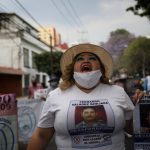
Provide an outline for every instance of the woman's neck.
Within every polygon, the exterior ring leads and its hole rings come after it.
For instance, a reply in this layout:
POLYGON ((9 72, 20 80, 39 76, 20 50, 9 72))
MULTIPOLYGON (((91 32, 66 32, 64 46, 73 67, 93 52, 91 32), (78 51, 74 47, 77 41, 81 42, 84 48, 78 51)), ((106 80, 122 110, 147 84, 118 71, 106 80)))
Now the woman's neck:
POLYGON ((89 93, 94 89, 101 83, 99 82, 93 87, 88 89, 81 86, 75 82, 75 85, 82 91, 86 93, 89 93))

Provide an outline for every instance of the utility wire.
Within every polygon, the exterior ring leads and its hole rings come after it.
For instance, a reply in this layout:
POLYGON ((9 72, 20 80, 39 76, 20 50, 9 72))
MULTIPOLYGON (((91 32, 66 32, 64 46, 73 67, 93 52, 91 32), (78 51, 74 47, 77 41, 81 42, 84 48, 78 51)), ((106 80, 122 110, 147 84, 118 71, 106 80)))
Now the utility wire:
MULTIPOLYGON (((49 34, 45 28, 32 16, 29 12, 18 0, 14 0, 24 11, 34 22, 40 26, 40 28, 42 28, 49 36, 49 34)), ((53 4, 60 13, 62 16, 66 18, 66 20, 68 20, 63 13, 61 10, 60 11, 56 4, 53 0, 51 0, 53 4)), ((72 23, 71 25, 69 21, 68 21, 69 25, 73 26, 72 25, 72 23)))
MULTIPOLYGON (((50 39, 52 37, 50 33, 48 33, 46 29, 35 19, 23 5, 17 0, 15 0, 18 5, 23 9, 26 14, 27 12, 27 14, 35 23, 39 25, 40 28, 44 30, 42 31, 45 31, 49 36, 50 34, 50 39)), ((52 45, 51 44, 51 46, 52 46, 52 45)))
POLYGON ((65 17, 65 21, 66 20, 68 24, 72 26, 72 25, 68 19, 63 12, 63 11, 60 10, 62 9, 59 9, 55 2, 52 0, 51 1, 52 3, 57 10, 63 17, 64 19, 65 17))
MULTIPOLYGON (((18 9, 22 11, 22 7, 21 9, 16 2, 17 1, 12 0, 11 1, 18 9)), ((25 13, 25 12, 24 11, 24 13, 25 13)))
MULTIPOLYGON (((26 31, 24 26, 18 24, 10 18, 9 17, 9 21, 14 24, 16 25, 16 27, 19 31, 22 30, 26 31)), ((0 19, 5 21, 6 22, 8 21, 4 20, 8 17, 4 14, 3 17, 2 15, 0 19)), ((19 46, 16 42, 12 37, 8 35, 10 39, 12 39, 15 44, 19 47, 19 46)), ((8 8, 5 7, 5 9, 1 7, 0 8, 4 11, 2 12, 6 12, 6 10, 4 10, 8 8)), ((11 31, 8 27, 7 29, 10 31, 11 31)), ((5 28, 4 24, 3 27, 5 28)), ((9 10, 8 9, 8 11, 9 11, 9 10)))
POLYGON ((81 26, 80 25, 76 20, 77 19, 73 19, 74 17, 71 12, 68 8, 63 0, 61 0, 62 4, 70 16, 77 25, 77 26, 81 26))
MULTIPOLYGON (((17 30, 18 28, 20 30, 25 28, 23 25, 19 24, 16 23, 16 22, 9 18, 9 21, 16 25, 17 26, 18 26, 17 30)), ((7 7, 0 3, 0 4, 2 7, 1 6, 2 12, 3 13, 5 12, 8 13, 12 11, 7 8, 7 7)), ((18 5, 12 1, 11 1, 15 6, 21 10, 23 10, 19 7, 18 6, 18 5)), ((5 15, 4 14, 4 16, 5 16, 5 15)))
MULTIPOLYGON (((50 35, 50 43, 52 38, 51 34, 48 33, 46 29, 39 23, 38 22, 26 9, 18 0, 15 0, 18 5, 27 13, 30 18, 32 18, 33 22, 34 20, 36 24, 37 23, 48 35, 50 35)), ((51 63, 50 67, 51 65, 51 75, 50 76, 54 75, 53 74, 53 58, 52 51, 53 47, 51 43, 50 45, 50 49, 51 55, 50 54, 51 58, 50 56, 51 63)))
MULTIPOLYGON (((8 36, 16 45, 16 46, 20 47, 20 44, 19 46, 17 42, 16 44, 16 41, 8 34, 8 36)), ((1 23, 1 27, 2 26, 8 30, 11 31, 10 29, 5 26, 1 23)), ((0 17, 1 21, 0 19, 1 22, 4 18, 5 19, 2 15, 2 20, 0 17)), ((6 10, 0 7, 4 12, 6 10)), ((10 21, 14 23, 11 19, 10 21)), ((5 22, 7 22, 6 20, 5 22)), ((16 23, 16 25, 17 25, 17 24, 16 23)))
POLYGON ((2 3, 0 3, 2 11, 6 11, 5 12, 9 11, 9 9, 5 7, 2 3), (6 9, 8 11, 3 10, 6 9))
MULTIPOLYGON (((15 24, 18 30, 23 30, 25 27, 19 24, 18 24, 9 18, 9 21, 14 24, 15 24)), ((0 13, 1 15, 1 13, 5 16, 1 16, 2 19, 6 19, 7 18, 5 14, 6 10, 4 8, 0 7, 1 8, 3 12, 0 13)))
MULTIPOLYGON (((27 11, 25 7, 17 0, 15 0, 17 4, 21 7, 28 16, 37 24, 44 30, 46 31, 42 25, 28 12, 30 11, 27 11)), ((48 34, 49 34, 49 33, 48 32, 48 34)))
MULTIPOLYGON (((34 18, 28 11, 27 9, 26 11, 26 9, 18 0, 14 0, 23 10, 34 22, 40 26, 40 28, 41 28, 49 35, 50 35, 51 38, 51 34, 47 32, 47 30, 34 18)), ((16 24, 16 23, 15 22, 15 24, 16 24)), ((24 30, 24 27, 23 28, 24 30)), ((51 44, 51 46, 52 46, 52 45, 51 44)))
MULTIPOLYGON (((24 29, 24 26, 19 25, 13 21, 9 18, 9 21, 14 24, 15 24, 18 30, 20 30, 24 29)), ((5 14, 4 17, 2 15, 2 19, 6 19, 5 14)), ((6 22, 7 22, 7 21, 6 20, 6 22)))
MULTIPOLYGON (((88 31, 83 23, 80 18, 77 12, 72 4, 70 0, 68 0, 68 4, 69 4, 72 10, 72 11, 76 17, 76 19, 77 17, 79 21, 82 26, 84 27, 85 31, 81 31, 77 33, 80 33, 81 35, 81 36, 86 33, 88 33, 88 31)), ((82 37, 83 38, 82 36, 80 41, 83 41, 82 37)), ((85 39, 84 38, 84 40, 85 40, 85 39)))
MULTIPOLYGON (((8 34, 10 33, 7 34, 10 39, 15 43, 17 47, 20 47, 20 45, 18 45, 18 43, 8 34)), ((5 27, 2 23, 1 26, 3 26, 5 28, 10 31, 10 29, 8 28, 6 28, 6 25, 5 27)))
POLYGON ((72 9, 72 10, 74 13, 74 14, 78 19, 81 25, 82 24, 83 26, 83 23, 77 13, 75 9, 70 1, 71 0, 68 0, 68 3, 72 9))

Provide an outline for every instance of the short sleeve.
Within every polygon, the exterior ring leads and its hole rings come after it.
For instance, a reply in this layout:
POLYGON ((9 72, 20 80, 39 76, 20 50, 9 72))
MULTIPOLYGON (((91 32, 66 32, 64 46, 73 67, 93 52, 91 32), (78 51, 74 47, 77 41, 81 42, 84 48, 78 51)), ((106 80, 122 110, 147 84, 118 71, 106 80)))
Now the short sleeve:
POLYGON ((123 88, 119 86, 115 85, 113 86, 115 87, 113 93, 116 97, 115 98, 118 106, 123 110, 124 114, 125 120, 129 120, 131 119, 133 114, 134 106, 130 98, 125 91, 124 88, 123 88))
POLYGON ((125 118, 126 120, 130 120, 131 119, 133 115, 133 111, 135 107, 132 102, 130 98, 126 93, 124 90, 124 95, 125 99, 124 103, 125 113, 125 118))
POLYGON ((51 97, 49 96, 46 101, 43 107, 40 117, 39 121, 37 126, 43 128, 47 128, 55 126, 54 125, 54 112, 52 111, 53 109, 52 108, 51 97))

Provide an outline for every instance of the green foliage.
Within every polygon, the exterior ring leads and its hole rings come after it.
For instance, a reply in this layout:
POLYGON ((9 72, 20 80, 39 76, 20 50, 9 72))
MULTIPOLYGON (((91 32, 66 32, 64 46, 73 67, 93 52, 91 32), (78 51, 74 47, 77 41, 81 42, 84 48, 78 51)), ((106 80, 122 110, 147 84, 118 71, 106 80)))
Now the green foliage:
POLYGON ((136 2, 135 6, 132 6, 126 9, 127 11, 131 11, 136 15, 138 15, 142 17, 145 16, 149 18, 150 20, 150 0, 135 0, 136 2))
POLYGON ((119 34, 124 35, 126 34, 126 35, 130 34, 127 30, 123 29, 118 29, 115 31, 113 31, 110 33, 111 37, 114 36, 121 35, 119 34))
POLYGON ((113 30, 110 34, 110 37, 108 41, 105 43, 100 44, 111 53, 114 59, 115 62, 117 58, 121 55, 124 50, 128 45, 128 44, 134 40, 135 36, 126 30, 124 29, 118 29, 114 31, 113 30))
POLYGON ((149 68, 150 60, 150 39, 149 39, 145 37, 140 37, 136 38, 131 44, 130 43, 128 47, 124 52, 120 59, 120 67, 124 67, 127 68, 130 73, 133 74, 139 73, 144 76, 144 75, 146 71, 150 71, 150 66, 149 68))
MULTIPOLYGON (((44 52, 40 54, 37 54, 35 57, 35 61, 38 71, 45 72, 50 76, 51 74, 51 70, 52 72, 51 67, 51 59, 50 61, 51 57, 51 53, 49 52, 44 52)), ((53 68, 53 75, 54 75, 59 78, 61 76, 60 65, 60 60, 62 53, 63 52, 54 51, 56 52, 52 52, 53 68)))

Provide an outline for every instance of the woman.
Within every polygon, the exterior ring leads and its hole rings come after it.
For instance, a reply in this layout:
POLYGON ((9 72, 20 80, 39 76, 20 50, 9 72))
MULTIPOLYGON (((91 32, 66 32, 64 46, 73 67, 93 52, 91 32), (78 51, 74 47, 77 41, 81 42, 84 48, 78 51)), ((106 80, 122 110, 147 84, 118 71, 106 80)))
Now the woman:
POLYGON ((79 44, 68 49, 63 55, 61 59, 62 82, 60 83, 59 87, 50 93, 47 99, 45 104, 37 127, 28 146, 28 150, 44 150, 55 132, 55 140, 58 150, 79 150, 83 149, 90 150, 88 149, 97 150, 124 150, 124 128, 126 127, 128 134, 131 130, 131 124, 132 113, 134 106, 130 99, 125 92, 121 87, 114 85, 109 84, 109 77, 111 76, 113 65, 112 57, 106 50, 101 47, 95 45, 89 44, 79 44), (88 106, 98 109, 98 118, 103 118, 103 121, 107 124, 104 126, 103 124, 96 127, 91 126, 80 128, 76 128, 76 126, 79 122, 83 120, 80 114, 84 107, 90 107, 88 106))

